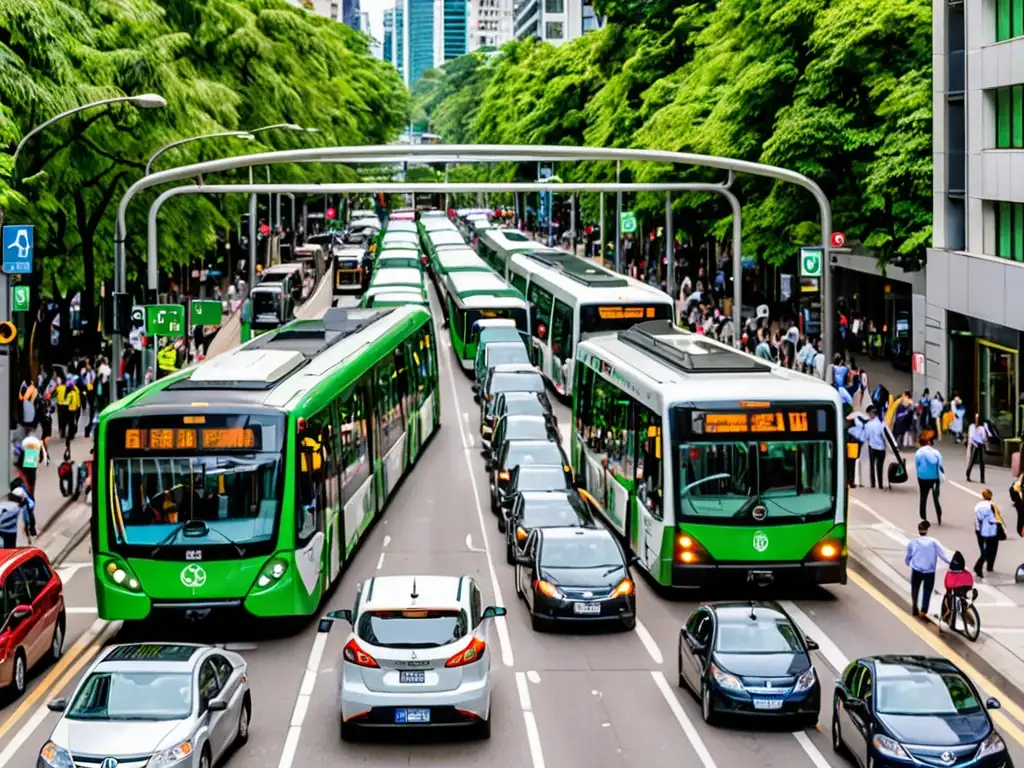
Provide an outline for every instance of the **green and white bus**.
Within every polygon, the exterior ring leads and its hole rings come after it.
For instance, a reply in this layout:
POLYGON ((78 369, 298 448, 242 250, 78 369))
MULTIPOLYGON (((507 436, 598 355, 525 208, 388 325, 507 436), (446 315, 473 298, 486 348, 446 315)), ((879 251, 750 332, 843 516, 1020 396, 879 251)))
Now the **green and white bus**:
POLYGON ((554 254, 560 253, 568 255, 566 252, 548 248, 527 235, 515 229, 497 228, 488 228, 475 233, 478 254, 496 271, 504 275, 508 259, 515 253, 543 252, 554 254))
POLYGON ((373 270, 389 268, 408 268, 415 269, 421 272, 423 268, 418 250, 407 248, 386 247, 377 254, 373 264, 373 270))
POLYGON ((429 300, 416 290, 401 289, 377 288, 372 291, 368 290, 361 299, 360 306, 366 308, 395 307, 399 306, 414 305, 429 307, 429 300))
POLYGON ((463 368, 468 371, 473 369, 478 332, 492 321, 500 319, 512 320, 517 328, 525 334, 529 329, 529 319, 526 301, 520 292, 510 286, 499 276, 492 272, 452 272, 445 276, 443 283, 442 298, 452 346, 463 368))
POLYGON ((468 246, 468 244, 459 231, 454 228, 426 233, 422 239, 424 248, 424 252, 429 261, 433 261, 439 252, 448 248, 455 248, 462 249, 468 246))
POLYGON ((437 429, 440 421, 436 349, 431 315, 424 308, 411 306, 388 310, 330 309, 319 319, 296 321, 210 360, 152 384, 108 407, 99 418, 91 532, 99 617, 108 620, 137 620, 235 610, 258 618, 312 615, 437 429))
POLYGON ((420 291, 426 298, 426 291, 425 278, 422 269, 405 267, 396 267, 394 268, 375 269, 370 281, 368 290, 383 288, 393 289, 410 289, 420 291))
POLYGON ((446 275, 456 272, 479 272, 491 274, 495 273, 470 247, 464 248, 447 248, 439 250, 431 263, 431 269, 439 281, 443 280, 446 275))
POLYGON ((817 584, 846 583, 848 498, 844 472, 845 441, 842 405, 835 389, 818 379, 787 370, 707 338, 681 330, 662 320, 583 341, 577 349, 571 444, 576 479, 607 522, 661 586, 698 587, 733 582, 762 585, 774 582, 817 584))

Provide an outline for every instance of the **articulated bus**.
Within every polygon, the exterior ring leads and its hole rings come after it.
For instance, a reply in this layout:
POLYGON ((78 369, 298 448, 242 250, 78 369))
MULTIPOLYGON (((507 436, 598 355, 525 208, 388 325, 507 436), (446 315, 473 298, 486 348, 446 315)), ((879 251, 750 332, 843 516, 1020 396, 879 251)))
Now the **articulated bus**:
POLYGON ((479 254, 495 271, 505 275, 508 260, 513 254, 535 252, 539 251, 551 254, 568 254, 545 246, 518 230, 501 228, 493 228, 480 231, 477 235, 477 242, 476 247, 479 254))
POLYGON ((366 273, 366 269, 369 265, 365 253, 365 248, 361 245, 343 245, 334 249, 333 260, 334 279, 332 291, 332 295, 336 297, 360 292, 364 289, 366 273))
POLYGON ((820 380, 779 367, 702 336, 685 332, 664 321, 651 321, 619 332, 586 340, 577 348, 572 436, 572 460, 579 485, 647 571, 664 587, 702 587, 731 581, 759 586, 775 582, 814 584, 846 583, 848 498, 844 473, 845 441, 842 404, 835 390, 820 380))
POLYGON ((452 346, 463 368, 467 371, 473 369, 479 332, 490 320, 503 319, 512 319, 519 330, 525 333, 529 331, 529 322, 527 304, 522 294, 493 272, 453 272, 446 275, 442 284, 441 298, 444 304, 452 346))
POLYGON ((99 420, 91 531, 99 617, 108 620, 140 620, 152 617, 206 616, 211 610, 260 617, 308 616, 314 612, 425 447, 440 423, 436 346, 430 313, 420 306, 382 310, 329 309, 318 320, 298 320, 220 356, 152 384, 106 408, 99 420))
POLYGON ((489 274, 495 273, 469 246, 465 248, 446 248, 438 250, 431 262, 431 269, 437 280, 442 281, 449 273, 466 272, 479 272, 489 274))

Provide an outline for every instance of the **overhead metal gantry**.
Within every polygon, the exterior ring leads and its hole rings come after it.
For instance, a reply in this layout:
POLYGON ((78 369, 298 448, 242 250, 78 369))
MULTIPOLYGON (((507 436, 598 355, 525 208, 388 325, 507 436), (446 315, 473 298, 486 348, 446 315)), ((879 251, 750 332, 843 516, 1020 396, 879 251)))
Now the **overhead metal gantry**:
MULTIPOLYGON (((627 162, 644 162, 713 168, 764 177, 795 184, 809 191, 819 205, 821 223, 822 277, 822 339, 826 359, 831 359, 834 336, 833 298, 831 287, 831 260, 829 256, 832 223, 831 206, 821 187, 803 174, 780 167, 722 157, 656 150, 524 145, 377 145, 289 150, 237 156, 172 168, 140 179, 126 191, 118 207, 115 225, 115 291, 125 292, 127 288, 126 239, 126 210, 133 198, 147 189, 164 184, 191 179, 202 179, 204 175, 258 166, 317 163, 370 164, 413 162, 424 163, 578 162, 582 161, 627 162)), ((488 189, 487 184, 373 184, 332 186, 337 187, 356 187, 350 191, 393 191, 474 192, 488 189)), ((235 192, 301 192, 302 185, 197 185, 183 189, 205 190, 213 195, 235 192), (228 191, 213 192, 214 187, 228 191)), ((499 185, 494 191, 559 191, 601 191, 617 185, 604 185, 535 183, 499 185)), ((637 191, 672 191, 665 185, 626 185, 637 191)), ((119 334, 114 334, 113 357, 120 362, 122 340, 119 334)), ((308 185, 311 194, 324 194, 330 185, 308 185)), ((737 325, 735 331, 738 335, 742 329, 737 325)))

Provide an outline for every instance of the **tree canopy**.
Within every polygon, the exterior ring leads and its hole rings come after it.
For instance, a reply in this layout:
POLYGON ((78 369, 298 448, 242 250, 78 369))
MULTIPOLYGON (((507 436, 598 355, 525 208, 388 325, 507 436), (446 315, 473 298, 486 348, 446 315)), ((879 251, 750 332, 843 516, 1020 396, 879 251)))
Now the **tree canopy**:
MULTIPOLYGON (((931 4, 925 0, 691 0, 673 2, 604 1, 598 9, 610 19, 605 27, 559 47, 530 41, 509 43, 494 57, 471 55, 453 61, 419 85, 414 99, 446 142, 470 143, 538 143, 643 148, 720 155, 786 167, 804 173, 821 186, 832 201, 834 228, 873 249, 883 263, 898 257, 921 258, 931 233, 931 4)), ((810 194, 794 185, 746 176, 733 185, 743 204, 744 255, 778 263, 793 256, 796 247, 821 240, 818 207, 810 194)), ((717 196, 689 194, 675 198, 676 226, 694 237, 728 234, 728 211, 717 196)), ((722 180, 722 175, 702 169, 643 164, 626 169, 634 180, 722 180)), ((565 180, 609 180, 615 175, 611 163, 585 163, 556 171, 565 180)), ((662 195, 639 195, 632 208, 657 226, 665 209, 662 195)))

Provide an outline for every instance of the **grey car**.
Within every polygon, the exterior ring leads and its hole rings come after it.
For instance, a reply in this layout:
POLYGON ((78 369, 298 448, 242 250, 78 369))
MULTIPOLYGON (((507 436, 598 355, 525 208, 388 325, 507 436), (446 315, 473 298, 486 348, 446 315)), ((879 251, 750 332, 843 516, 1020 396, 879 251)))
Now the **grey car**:
POLYGON ((37 764, 38 768, 115 765, 119 768, 212 768, 233 745, 242 745, 248 740, 251 704, 246 662, 238 653, 204 645, 149 643, 112 646, 91 665, 69 700, 57 699, 48 703, 49 710, 63 714, 41 750, 37 764))

